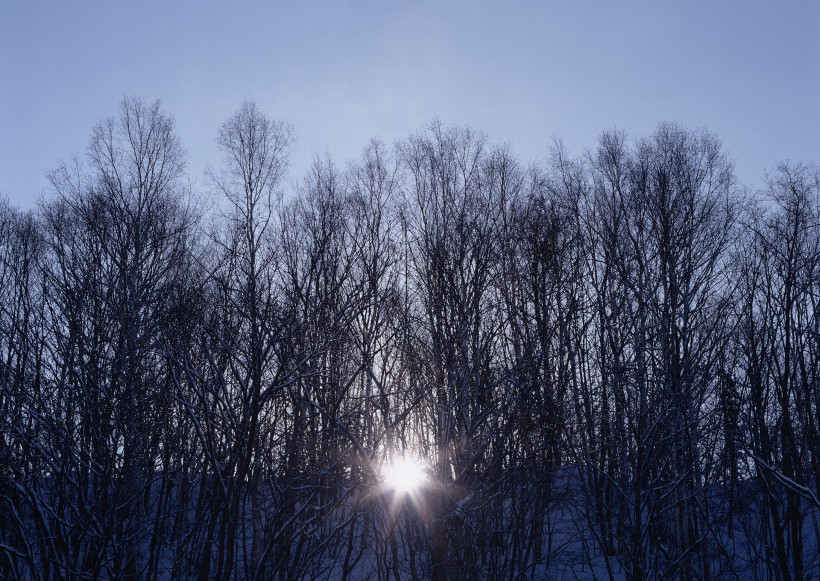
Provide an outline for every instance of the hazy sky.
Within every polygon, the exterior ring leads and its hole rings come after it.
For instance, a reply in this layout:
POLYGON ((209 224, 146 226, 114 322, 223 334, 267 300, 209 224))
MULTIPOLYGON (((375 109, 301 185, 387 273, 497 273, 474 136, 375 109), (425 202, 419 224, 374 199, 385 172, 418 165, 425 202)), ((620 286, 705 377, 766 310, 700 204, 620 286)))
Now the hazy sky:
POLYGON ((124 94, 162 99, 189 154, 189 171, 201 188, 204 165, 220 163, 214 140, 219 125, 247 99, 254 99, 269 116, 292 122, 299 140, 292 158, 294 177, 304 173, 314 155, 329 153, 338 164, 358 155, 370 137, 377 136, 390 143, 418 129, 437 115, 445 124, 469 125, 486 133, 492 142, 509 141, 523 162, 545 157, 553 136, 562 138, 573 154, 594 146, 602 129, 619 128, 636 137, 650 133, 661 120, 672 120, 689 127, 706 127, 719 135, 735 160, 739 181, 759 187, 764 170, 783 160, 820 161, 820 1, 628 1, 457 2, 409 0, 208 2, 196 1, 78 1, 0 0, 0 192, 25 208, 49 186, 44 174, 75 154, 84 155, 91 129, 99 119, 114 115, 124 94))

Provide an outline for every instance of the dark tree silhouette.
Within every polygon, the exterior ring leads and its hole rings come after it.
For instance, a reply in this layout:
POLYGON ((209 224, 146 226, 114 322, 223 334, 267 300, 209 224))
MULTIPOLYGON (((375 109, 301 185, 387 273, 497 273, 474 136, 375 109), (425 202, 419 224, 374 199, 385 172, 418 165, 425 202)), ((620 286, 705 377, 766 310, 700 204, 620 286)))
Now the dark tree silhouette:
POLYGON ((186 178, 184 151, 161 104, 126 98, 118 114, 93 128, 86 160, 63 165, 50 175, 53 195, 30 213, 0 203, 0 577, 18 579, 630 579, 818 579, 820 529, 820 177, 814 165, 783 164, 767 177, 768 190, 755 193, 736 185, 728 155, 715 135, 666 123, 641 140, 613 131, 602 134, 596 149, 572 158, 558 141, 546 162, 522 165, 508 145, 492 145, 482 133, 434 122, 390 148, 376 139, 343 168, 319 157, 301 181, 287 180, 293 130, 247 101, 216 133, 223 164, 206 172, 213 208, 206 210, 186 178))

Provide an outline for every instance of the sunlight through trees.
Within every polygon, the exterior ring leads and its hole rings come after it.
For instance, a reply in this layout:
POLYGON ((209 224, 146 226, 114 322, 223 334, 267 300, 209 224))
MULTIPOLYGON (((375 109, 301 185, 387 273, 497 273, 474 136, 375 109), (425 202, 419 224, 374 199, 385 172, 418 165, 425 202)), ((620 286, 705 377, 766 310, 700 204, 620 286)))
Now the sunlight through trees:
POLYGON ((16 579, 587 579, 818 579, 820 559, 820 171, 813 165, 782 164, 767 174, 766 190, 754 193, 736 183, 731 158, 714 134, 666 123, 639 139, 608 130, 587 153, 573 158, 557 143, 545 161, 526 164, 478 131, 434 121, 391 147, 375 139, 343 166, 323 157, 295 181, 287 173, 294 130, 247 101, 216 132, 223 165, 209 169, 203 192, 193 190, 172 118, 156 103, 126 98, 117 115, 93 127, 86 157, 51 173, 52 196, 30 213, 0 202, 0 577, 16 579))

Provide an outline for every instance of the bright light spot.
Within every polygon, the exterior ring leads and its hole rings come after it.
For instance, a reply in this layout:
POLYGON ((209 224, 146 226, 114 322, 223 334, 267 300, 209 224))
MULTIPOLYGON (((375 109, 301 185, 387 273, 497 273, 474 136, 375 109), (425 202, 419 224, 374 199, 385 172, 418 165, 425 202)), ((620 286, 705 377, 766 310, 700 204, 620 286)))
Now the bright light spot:
POLYGON ((407 494, 411 493, 424 484, 426 477, 422 464, 418 460, 411 457, 401 457, 396 459, 384 469, 384 482, 386 486, 395 490, 400 493, 407 494))

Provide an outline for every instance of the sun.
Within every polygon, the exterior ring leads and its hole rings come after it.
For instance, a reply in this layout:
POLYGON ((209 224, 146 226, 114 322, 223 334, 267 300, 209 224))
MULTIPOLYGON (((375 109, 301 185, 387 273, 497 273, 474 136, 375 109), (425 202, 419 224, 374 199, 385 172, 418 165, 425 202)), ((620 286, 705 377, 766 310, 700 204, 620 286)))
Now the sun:
POLYGON ((396 491, 402 494, 411 494, 424 485, 427 478, 423 465, 419 460, 408 456, 396 458, 383 469, 384 483, 387 487, 396 491))

